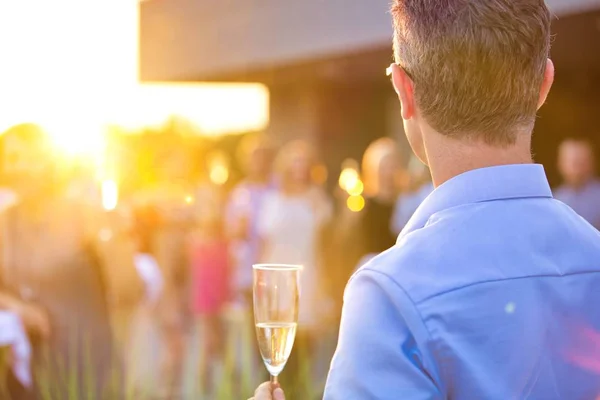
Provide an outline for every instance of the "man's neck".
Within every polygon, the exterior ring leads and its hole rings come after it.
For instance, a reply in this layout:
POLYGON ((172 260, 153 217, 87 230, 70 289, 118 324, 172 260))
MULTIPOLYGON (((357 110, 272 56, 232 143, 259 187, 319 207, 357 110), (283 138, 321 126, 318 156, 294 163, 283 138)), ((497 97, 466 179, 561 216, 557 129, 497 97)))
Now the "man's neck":
POLYGON ((461 141, 436 134, 429 137, 429 141, 426 145, 428 162, 431 172, 433 182, 436 187, 458 175, 472 170, 489 167, 514 164, 529 164, 533 162, 531 154, 531 135, 521 135, 515 144, 507 147, 499 147, 486 144, 461 141))

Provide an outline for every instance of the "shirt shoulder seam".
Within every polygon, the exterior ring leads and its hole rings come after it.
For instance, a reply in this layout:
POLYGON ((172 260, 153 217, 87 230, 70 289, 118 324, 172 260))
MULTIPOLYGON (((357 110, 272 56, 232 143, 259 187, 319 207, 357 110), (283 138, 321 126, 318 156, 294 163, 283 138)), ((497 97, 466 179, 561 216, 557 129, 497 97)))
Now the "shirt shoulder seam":
POLYGON ((413 300, 409 293, 405 290, 403 286, 398 283, 393 277, 386 273, 372 268, 366 267, 356 273, 355 276, 356 276, 363 272, 372 272, 382 276, 386 278, 390 281, 403 292, 410 302, 412 307, 414 308, 418 315, 421 322, 425 327, 427 331, 428 335, 428 339, 431 339, 431 335, 425 324, 424 320, 422 316, 417 307, 417 303, 413 300))
MULTIPOLYGON (((482 284, 503 282, 508 281, 520 280, 536 278, 555 278, 571 276, 591 274, 595 274, 600 273, 600 271, 592 270, 586 271, 575 272, 564 274, 543 274, 531 275, 516 277, 493 279, 484 280, 467 284, 450 289, 428 296, 417 302, 415 302, 411 299, 415 305, 415 306, 438 297, 457 291, 471 287, 477 286, 482 284)), ((389 279, 394 280, 386 274, 383 275, 388 276, 389 279)), ((396 285, 400 286, 399 284, 396 285)))
MULTIPOLYGON (((380 275, 386 278, 394 284, 398 288, 401 290, 409 301, 411 305, 419 319, 427 335, 427 341, 431 347, 434 343, 431 332, 427 326, 422 315, 417 306, 417 305, 410 295, 407 290, 388 274, 382 271, 367 267, 357 271, 357 273, 350 279, 352 280, 358 275, 362 272, 372 272, 376 274, 380 275)), ((447 376, 445 368, 443 364, 438 362, 438 360, 431 353, 431 361, 439 366, 440 369, 443 376, 447 376)), ((447 392, 443 381, 438 382, 438 384, 442 386, 443 392, 447 392)), ((431 348, 427 351, 433 353, 433 349, 431 348)))

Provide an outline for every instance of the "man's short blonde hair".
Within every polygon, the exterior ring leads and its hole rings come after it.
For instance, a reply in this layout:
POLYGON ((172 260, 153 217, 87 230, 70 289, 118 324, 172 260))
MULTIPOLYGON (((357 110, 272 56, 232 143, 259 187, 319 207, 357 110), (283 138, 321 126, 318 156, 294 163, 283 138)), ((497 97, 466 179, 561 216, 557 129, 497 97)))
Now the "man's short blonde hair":
POLYGON ((395 60, 413 80, 415 99, 425 119, 438 132, 445 135, 481 140, 489 144, 504 146, 514 143, 520 132, 530 133, 533 128, 550 45, 550 14, 543 0, 393 0, 392 10, 394 25, 394 46, 395 60))

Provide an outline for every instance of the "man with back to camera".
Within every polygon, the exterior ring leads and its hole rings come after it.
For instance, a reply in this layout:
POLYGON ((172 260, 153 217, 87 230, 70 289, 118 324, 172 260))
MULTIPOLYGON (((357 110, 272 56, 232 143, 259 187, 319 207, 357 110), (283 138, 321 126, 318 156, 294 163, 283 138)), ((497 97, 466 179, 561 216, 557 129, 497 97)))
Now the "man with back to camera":
MULTIPOLYGON (((600 393, 598 340, 600 332, 600 233, 564 204, 554 200, 542 166, 533 164, 529 147, 537 109, 544 103, 553 80, 554 68, 548 57, 550 44, 550 14, 542 0, 449 0, 434 2, 427 0, 395 0, 393 4, 395 64, 391 66, 392 82, 400 100, 406 133, 415 154, 430 167, 436 190, 424 201, 398 238, 397 245, 359 270, 347 285, 337 351, 332 362, 324 397, 329 400, 348 399, 595 399, 600 393)), ((256 391, 256 399, 284 398, 279 388, 273 394, 266 383, 256 391)))
POLYGON ((559 150, 558 165, 564 184, 554 192, 554 196, 558 199, 571 207, 591 224, 600 230, 600 180, 596 178, 594 173, 595 167, 595 157, 593 148, 591 143, 584 139, 567 139, 561 143, 559 150))

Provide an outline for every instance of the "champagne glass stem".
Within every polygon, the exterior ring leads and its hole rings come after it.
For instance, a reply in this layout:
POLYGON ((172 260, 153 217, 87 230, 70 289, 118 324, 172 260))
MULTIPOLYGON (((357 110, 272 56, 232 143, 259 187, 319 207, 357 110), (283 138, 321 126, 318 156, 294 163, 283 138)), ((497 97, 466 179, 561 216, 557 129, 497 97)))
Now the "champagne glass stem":
POLYGON ((279 383, 278 381, 278 377, 276 376, 271 375, 270 377, 270 381, 271 385, 272 385, 276 387, 278 387, 279 383))

